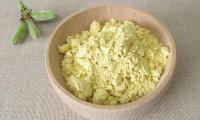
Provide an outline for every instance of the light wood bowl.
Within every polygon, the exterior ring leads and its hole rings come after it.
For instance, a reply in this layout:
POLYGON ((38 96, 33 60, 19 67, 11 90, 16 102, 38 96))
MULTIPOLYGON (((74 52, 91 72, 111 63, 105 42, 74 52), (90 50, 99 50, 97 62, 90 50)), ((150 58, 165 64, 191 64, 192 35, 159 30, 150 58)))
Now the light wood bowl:
POLYGON ((176 61, 176 50, 174 41, 172 36, 168 30, 159 20, 148 13, 134 8, 121 5, 102 5, 104 6, 99 6, 86 9, 76 13, 66 18, 56 29, 53 33, 49 41, 48 46, 46 52, 46 64, 47 72, 53 87, 62 100, 74 111, 79 114, 83 116, 92 120, 129 120, 136 119, 138 115, 142 115, 150 109, 156 103, 166 90, 168 87, 174 72, 176 61), (125 104, 112 106, 106 105, 98 105, 83 101, 77 98, 72 94, 68 91, 65 85, 65 81, 61 73, 61 61, 63 57, 58 51, 58 45, 64 44, 67 36, 72 34, 76 34, 88 29, 92 21, 97 20, 101 22, 107 21, 112 18, 114 18, 120 21, 129 20, 133 21, 145 28, 149 29, 152 33, 156 35, 170 50, 170 54, 168 58, 168 61, 161 79, 154 90, 153 90, 148 94, 141 98, 135 101, 125 104))

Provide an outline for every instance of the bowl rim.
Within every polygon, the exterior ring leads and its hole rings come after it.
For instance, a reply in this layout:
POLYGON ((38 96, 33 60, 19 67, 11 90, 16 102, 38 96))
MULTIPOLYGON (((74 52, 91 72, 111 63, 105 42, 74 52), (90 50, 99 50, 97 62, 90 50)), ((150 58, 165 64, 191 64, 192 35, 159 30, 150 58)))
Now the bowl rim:
POLYGON ((177 60, 176 52, 176 48, 173 36, 167 28, 160 20, 150 13, 143 10, 137 8, 137 7, 130 5, 132 6, 121 4, 104 4, 100 5, 95 5, 90 7, 84 8, 70 15, 63 19, 61 23, 58 25, 51 35, 48 41, 45 54, 45 65, 48 76, 51 82, 54 89, 57 89, 70 99, 80 105, 84 105, 86 107, 100 111, 106 110, 110 112, 120 111, 127 110, 132 110, 138 108, 138 107, 148 103, 158 97, 159 95, 163 90, 169 83, 169 82, 173 80, 171 79, 174 73, 175 68, 176 64, 176 58, 177 60), (169 68, 170 69, 168 73, 160 79, 169 78, 161 81, 163 82, 159 82, 154 89, 149 92, 149 93, 142 97, 137 100, 129 102, 124 104, 112 105, 101 105, 95 104, 85 101, 81 100, 76 97, 71 93, 59 84, 54 76, 49 64, 49 50, 51 43, 51 41, 56 33, 63 24, 71 18, 83 12, 93 9, 97 8, 101 8, 102 7, 123 7, 136 10, 137 11, 141 12, 146 15, 147 15, 155 20, 162 28, 167 34, 170 39, 170 43, 172 46, 172 54, 173 56, 171 64, 169 68))

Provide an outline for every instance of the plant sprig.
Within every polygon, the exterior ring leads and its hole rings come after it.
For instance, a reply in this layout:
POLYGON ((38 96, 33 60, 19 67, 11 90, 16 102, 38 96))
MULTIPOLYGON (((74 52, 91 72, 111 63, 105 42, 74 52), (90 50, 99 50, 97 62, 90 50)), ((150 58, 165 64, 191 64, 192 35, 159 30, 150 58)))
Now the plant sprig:
POLYGON ((40 22, 53 21, 57 21, 58 19, 58 15, 56 15, 53 11, 49 10, 46 10, 34 11, 26 6, 22 1, 19 1, 18 4, 21 16, 20 20, 20 24, 15 33, 12 39, 12 43, 15 45, 21 43, 26 37, 28 32, 33 39, 38 39, 40 35, 40 31, 38 27, 33 23, 36 22, 40 22))

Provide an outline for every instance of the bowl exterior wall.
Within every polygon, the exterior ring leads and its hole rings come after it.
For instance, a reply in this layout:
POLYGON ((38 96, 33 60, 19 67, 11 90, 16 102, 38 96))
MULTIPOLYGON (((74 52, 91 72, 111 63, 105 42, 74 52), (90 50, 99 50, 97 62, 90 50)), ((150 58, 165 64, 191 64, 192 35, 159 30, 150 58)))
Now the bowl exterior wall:
POLYGON ((83 116, 92 120, 130 120, 137 119, 137 116, 140 116, 152 109, 152 108, 157 102, 167 89, 171 81, 172 76, 175 68, 176 60, 176 51, 174 42, 172 37, 168 30, 154 17, 144 12, 130 7, 119 5, 107 5, 103 6, 99 6, 84 10, 80 12, 74 14, 65 19, 58 27, 52 35, 50 39, 46 53, 46 66, 49 77, 53 87, 62 100, 74 111, 79 114, 83 116), (80 33, 83 30, 87 30, 89 27, 92 21, 96 20, 102 22, 107 21, 112 18, 114 18, 120 21, 129 20, 133 21, 145 28, 150 30, 154 34, 170 49, 170 54, 168 62, 165 68, 165 72, 162 76, 161 80, 153 91, 147 95, 138 100, 139 101, 129 103, 124 105, 119 105, 111 107, 109 106, 100 106, 91 104, 80 100, 75 97, 69 92, 66 90, 65 81, 61 73, 61 61, 63 57, 58 51, 58 46, 64 44, 68 35, 80 33))

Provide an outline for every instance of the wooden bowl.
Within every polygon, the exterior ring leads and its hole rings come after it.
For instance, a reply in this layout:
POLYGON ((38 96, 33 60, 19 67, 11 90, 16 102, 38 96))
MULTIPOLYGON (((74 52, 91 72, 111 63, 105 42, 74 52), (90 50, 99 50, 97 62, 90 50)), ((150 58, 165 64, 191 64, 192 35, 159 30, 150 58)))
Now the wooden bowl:
POLYGON ((119 5, 104 5, 90 8, 76 13, 66 18, 56 29, 51 36, 48 45, 46 52, 46 66, 47 72, 53 87, 62 100, 74 111, 79 114, 83 116, 92 120, 131 120, 135 118, 139 115, 141 115, 148 111, 156 103, 166 90, 168 87, 174 72, 176 61, 176 50, 174 41, 172 36, 165 26, 156 18, 149 14, 143 11, 130 7, 119 5), (61 45, 65 43, 66 38, 68 35, 80 33, 81 31, 89 29, 89 25, 90 25, 92 21, 97 20, 101 22, 107 21, 112 18, 114 18, 120 21, 129 20, 133 21, 145 28, 149 29, 152 33, 156 35, 165 45, 169 47, 170 51, 170 54, 168 58, 168 61, 161 79, 154 90, 153 90, 148 94, 141 98, 135 101, 128 103, 120 105, 111 106, 107 105, 98 105, 83 101, 77 98, 72 94, 68 91, 65 85, 65 81, 61 73, 61 61, 63 57, 58 51, 58 45, 61 45))

